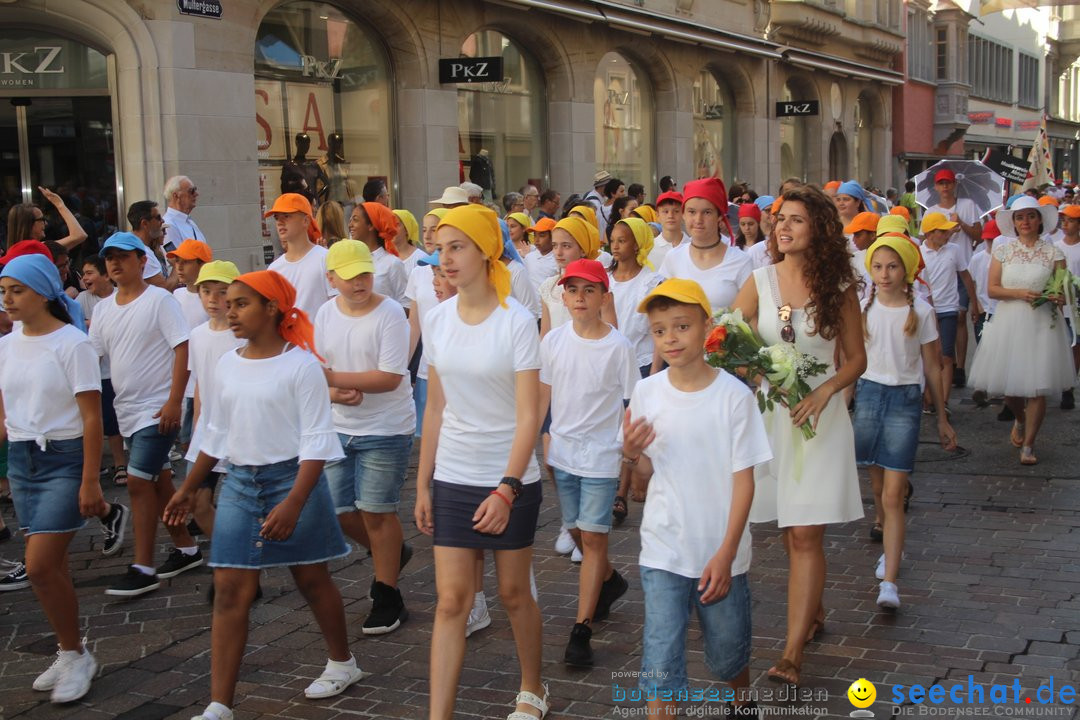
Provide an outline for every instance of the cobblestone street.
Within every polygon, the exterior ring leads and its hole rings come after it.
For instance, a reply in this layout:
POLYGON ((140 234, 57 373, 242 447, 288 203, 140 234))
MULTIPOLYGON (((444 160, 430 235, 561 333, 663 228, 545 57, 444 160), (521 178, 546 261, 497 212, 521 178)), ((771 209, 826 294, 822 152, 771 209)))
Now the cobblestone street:
MULTIPOLYGON (((882 548, 866 538, 870 520, 830 528, 825 539, 829 570, 824 600, 828 611, 825 632, 807 648, 802 683, 825 700, 762 703, 816 715, 846 716, 852 709, 845 692, 861 676, 877 685, 876 717, 893 713, 893 685, 968 684, 1020 684, 1022 705, 1003 709, 1023 714, 1023 700, 1053 676, 1058 687, 1080 678, 1080 480, 1074 464, 1078 416, 1063 414, 1052 404, 1039 466, 1021 469, 1006 441, 1007 426, 992 419, 997 408, 981 410, 959 403, 953 419, 968 454, 949 460, 931 443, 926 422, 908 528, 906 555, 899 581, 903 606, 897 615, 884 615, 875 604, 874 564, 882 548)), ((51 707, 47 695, 29 689, 34 676, 47 666, 56 644, 30 590, 0 595, 0 718, 187 718, 204 708, 209 692, 209 569, 201 568, 164 582, 160 591, 131 602, 115 601, 102 593, 109 580, 130 562, 130 546, 114 558, 102 558, 96 528, 81 532, 74 543, 72 568, 90 647, 103 669, 84 702, 65 707, 51 707)), ((321 637, 286 571, 266 572, 262 582, 266 597, 255 605, 236 705, 238 718, 418 718, 426 716, 428 652, 435 598, 430 542, 414 530, 411 493, 401 507, 406 533, 417 552, 400 582, 412 616, 402 629, 384 637, 363 637, 358 630, 367 612, 371 564, 363 550, 332 566, 345 600, 356 656, 371 676, 330 701, 305 701, 302 690, 326 662, 321 637)), ((537 537, 535 568, 545 626, 544 677, 550 684, 554 717, 623 717, 638 704, 615 700, 639 668, 642 602, 637 566, 639 504, 612 537, 612 559, 631 581, 631 590, 593 637, 598 666, 588 672, 568 671, 560 661, 576 610, 577 567, 550 549, 560 526, 552 487, 548 484, 537 537)), ((487 589, 494 624, 470 638, 458 707, 460 717, 505 718, 518 683, 509 624, 499 606, 489 560, 487 589)), ((761 690, 778 691, 763 674, 779 656, 785 625, 786 559, 775 526, 757 526, 751 579, 754 602, 753 682, 761 690)), ((692 686, 709 686, 701 652, 691 652, 692 686)), ((5 559, 17 558, 23 546, 18 539, 2 547, 5 559)), ((699 714, 719 714, 719 706, 690 707, 699 714)), ((1053 717, 1075 717, 1075 705, 1066 705, 1053 717)), ((869 483, 863 482, 864 502, 870 508, 869 483)), ((11 521, 11 506, 3 506, 5 521, 11 521)), ((691 630, 692 649, 700 634, 691 630)), ((116 487, 106 494, 123 498, 116 487)))

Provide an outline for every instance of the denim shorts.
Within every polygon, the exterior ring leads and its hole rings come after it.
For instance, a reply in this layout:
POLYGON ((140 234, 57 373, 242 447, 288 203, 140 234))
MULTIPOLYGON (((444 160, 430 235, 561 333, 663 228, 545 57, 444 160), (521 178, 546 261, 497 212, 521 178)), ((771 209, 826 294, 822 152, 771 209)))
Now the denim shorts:
POLYGON ((308 497, 290 537, 282 541, 267 540, 260 536, 261 526, 270 512, 287 497, 293 486, 299 469, 299 461, 295 458, 265 466, 246 466, 230 465, 219 496, 215 518, 210 555, 210 566, 217 567, 251 569, 321 563, 348 555, 349 551, 336 518, 325 475, 321 475, 308 497))
POLYGON ((950 312, 948 313, 940 313, 936 315, 941 346, 941 350, 942 356, 955 359, 955 346, 958 323, 958 312, 950 312))
POLYGON ((117 416, 114 408, 115 392, 110 378, 103 378, 101 394, 102 412, 103 429, 105 437, 110 437, 120 435, 117 416))
POLYGON ((420 438, 421 436, 424 413, 426 408, 427 380, 423 378, 417 378, 413 388, 413 396, 417 419, 417 424, 414 438, 420 438))
POLYGON ((326 464, 325 471, 336 512, 340 514, 360 510, 372 513, 396 513, 400 499, 400 492, 405 482, 413 439, 412 435, 376 436, 354 436, 338 433, 346 458, 326 464))
POLYGON ((970 299, 967 290, 967 288, 963 281, 958 278, 957 282, 959 297, 959 305, 962 311, 967 311, 970 305, 970 299))
POLYGON ((23 534, 74 532, 84 527, 86 521, 79 511, 79 497, 83 468, 83 438, 64 440, 48 440, 44 452, 35 441, 8 442, 8 474, 14 507, 23 534))
POLYGON ((612 522, 612 508, 619 482, 619 478, 596 478, 584 477, 563 471, 557 468, 552 468, 561 508, 563 526, 567 528, 576 528, 582 531, 598 533, 609 533, 612 522))
POLYGON ((192 437, 194 408, 194 398, 184 398, 182 408, 182 416, 181 425, 177 440, 181 445, 186 445, 190 443, 192 437))
POLYGON ((918 384, 890 386, 859 378, 856 384, 855 397, 855 410, 853 422, 856 463, 862 466, 875 465, 890 470, 909 473, 913 471, 921 424, 922 390, 918 384))
POLYGON ((751 652, 751 597, 746 574, 732 576, 729 592, 724 598, 707 605, 701 604, 698 589, 699 578, 690 578, 654 568, 640 567, 640 573, 645 599, 645 617, 643 635, 642 670, 639 685, 644 692, 652 689, 678 691, 688 687, 686 667, 686 639, 691 611, 696 609, 703 639, 705 663, 710 672, 720 680, 731 681, 748 666, 751 652))
POLYGON ((157 424, 140 429, 124 440, 128 455, 127 471, 130 476, 154 482, 163 470, 172 469, 169 460, 169 454, 177 433, 160 434, 157 424))

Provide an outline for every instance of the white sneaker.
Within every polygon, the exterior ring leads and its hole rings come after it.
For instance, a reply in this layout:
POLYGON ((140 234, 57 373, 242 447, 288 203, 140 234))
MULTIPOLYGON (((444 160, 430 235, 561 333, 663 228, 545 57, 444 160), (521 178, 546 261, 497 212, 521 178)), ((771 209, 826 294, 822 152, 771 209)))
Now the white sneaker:
POLYGON ((576 563, 580 564, 583 559, 583 555, 580 549, 575 546, 571 554, 571 559, 572 563, 576 563))
POLYGON ((50 666, 33 681, 32 688, 36 691, 49 691, 54 688, 64 666, 65 661, 62 651, 58 650, 55 658, 50 666))
MULTIPOLYGON (((885 580, 885 556, 883 553, 877 561, 875 569, 875 577, 880 580, 885 580)), ((902 554, 901 561, 902 562, 906 554, 902 554)))
POLYGON ((62 660, 62 666, 51 695, 51 702, 58 704, 74 702, 87 694, 90 688, 92 680, 98 669, 98 665, 89 651, 84 648, 81 654, 74 651, 60 653, 62 660))
POLYGON ((201 715, 192 717, 191 720, 234 720, 234 715, 232 711, 221 703, 211 702, 201 715))
POLYGON ((877 603, 881 608, 895 610, 900 607, 900 600, 898 594, 898 588, 896 584, 884 581, 879 584, 879 594, 877 599, 877 603))
POLYGON ((561 555, 569 554, 575 549, 576 545, 569 531, 566 527, 562 527, 560 533, 555 542, 554 548, 556 552, 561 555))
POLYGON ((486 599, 481 602, 478 598, 469 614, 465 631, 465 637, 467 638, 477 631, 484 629, 491 625, 491 618, 487 608, 486 599))

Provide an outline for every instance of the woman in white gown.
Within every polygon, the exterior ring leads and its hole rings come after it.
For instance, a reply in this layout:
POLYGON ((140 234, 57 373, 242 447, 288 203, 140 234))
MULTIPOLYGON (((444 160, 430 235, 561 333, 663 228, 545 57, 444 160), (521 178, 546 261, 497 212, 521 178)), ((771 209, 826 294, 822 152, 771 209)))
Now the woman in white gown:
POLYGON ((1066 267, 1062 249, 1042 239, 1043 233, 1052 233, 1058 223, 1057 208, 1040 205, 1034 198, 1024 197, 1017 200, 1010 209, 999 211, 996 219, 1002 234, 1017 237, 1015 242, 995 246, 991 256, 988 280, 988 295, 998 301, 992 320, 985 326, 972 366, 970 380, 974 387, 992 394, 1003 394, 1016 419, 1011 431, 1011 443, 1021 449, 1020 463, 1033 466, 1038 461, 1032 450, 1046 411, 1046 396, 1072 387, 1075 376, 1064 323, 1059 310, 1059 303, 1049 302, 1037 308, 1030 303, 1038 298, 1056 269, 1066 267))
POLYGON ((756 270, 737 295, 735 306, 754 323, 766 344, 789 342, 828 366, 827 372, 807 380, 813 391, 790 410, 780 407, 765 414, 774 460, 756 468, 751 522, 777 521, 783 532, 789 560, 787 628, 785 647, 780 660, 768 672, 770 679, 788 683, 799 683, 804 645, 824 627, 822 599, 826 573, 823 540, 826 525, 861 519, 863 512, 855 460, 853 433, 842 391, 862 375, 866 362, 857 287, 836 205, 818 188, 806 186, 785 193, 768 254, 779 259, 776 263, 756 270), (808 420, 815 425, 816 437, 805 441, 799 427, 808 420), (844 360, 838 372, 833 370, 839 350, 844 360))

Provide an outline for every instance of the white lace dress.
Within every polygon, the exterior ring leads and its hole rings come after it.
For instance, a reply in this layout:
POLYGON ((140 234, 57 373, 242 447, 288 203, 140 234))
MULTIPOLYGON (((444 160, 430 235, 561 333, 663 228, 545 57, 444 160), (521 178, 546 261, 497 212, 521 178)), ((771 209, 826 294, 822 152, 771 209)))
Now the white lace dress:
MULTIPOLYGON (((1056 305, 1048 303, 1034 309, 1027 300, 998 300, 993 317, 984 328, 969 375, 970 384, 991 394, 1024 397, 1053 395, 1072 387, 1075 376, 1064 320, 1056 305)), ((1065 260, 1061 249, 1040 239, 1030 248, 1018 241, 994 248, 992 256, 1002 264, 1001 284, 1004 288, 1042 291, 1053 272, 1055 262, 1065 260)))

